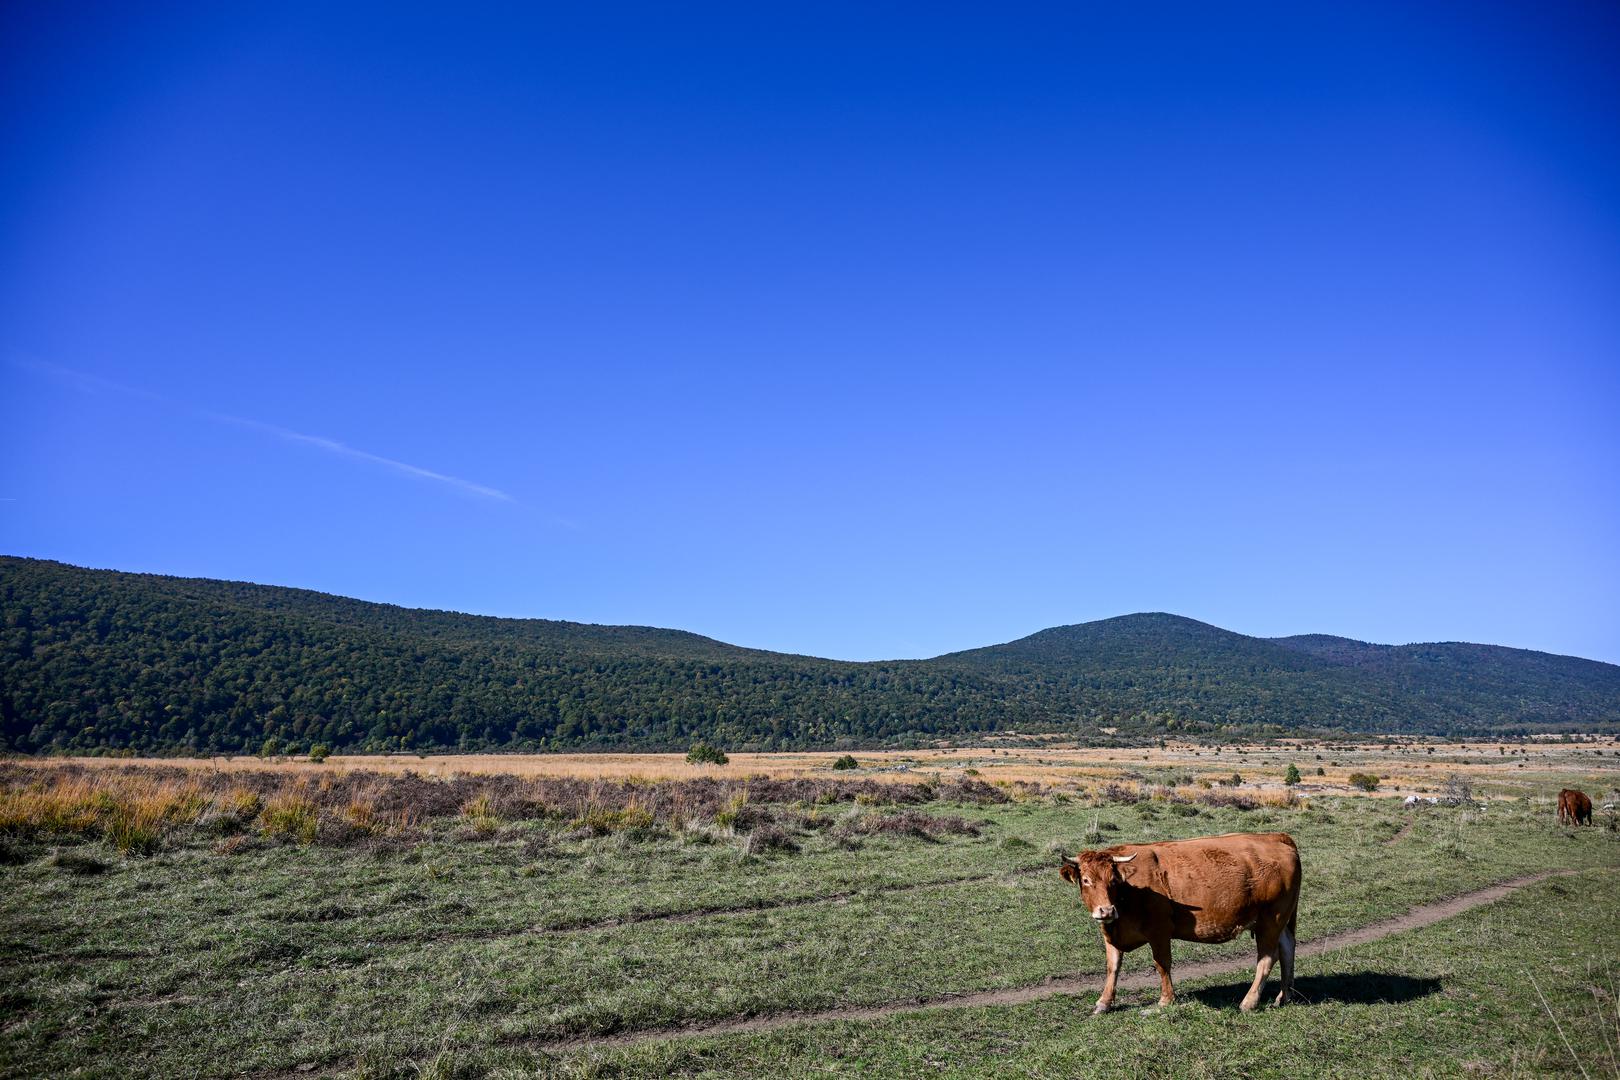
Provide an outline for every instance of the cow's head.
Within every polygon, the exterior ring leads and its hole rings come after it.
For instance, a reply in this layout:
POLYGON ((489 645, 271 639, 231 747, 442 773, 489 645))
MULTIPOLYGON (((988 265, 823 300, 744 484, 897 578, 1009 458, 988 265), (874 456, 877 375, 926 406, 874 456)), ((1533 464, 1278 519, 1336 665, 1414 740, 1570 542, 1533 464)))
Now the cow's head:
POLYGON ((1136 858, 1136 854, 1124 855, 1107 852, 1088 851, 1065 859, 1060 868, 1061 878, 1078 884, 1083 901, 1094 920, 1105 925, 1116 921, 1119 912, 1118 893, 1125 883, 1124 866, 1136 858))

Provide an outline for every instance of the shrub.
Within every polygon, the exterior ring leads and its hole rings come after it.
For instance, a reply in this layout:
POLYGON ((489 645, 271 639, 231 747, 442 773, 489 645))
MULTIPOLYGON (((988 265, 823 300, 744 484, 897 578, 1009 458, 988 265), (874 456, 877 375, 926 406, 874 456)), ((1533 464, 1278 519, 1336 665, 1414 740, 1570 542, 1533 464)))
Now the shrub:
POLYGON ((707 743, 699 742, 691 747, 686 757, 686 761, 691 764, 703 764, 726 765, 729 760, 728 756, 721 750, 707 743))
POLYGON ((832 769, 841 771, 858 769, 859 765, 856 759, 851 754, 845 754, 835 760, 832 765, 832 769))
POLYGON ((276 796, 265 804, 261 817, 260 831, 267 837, 283 837, 305 845, 314 842, 318 826, 318 812, 313 802, 301 795, 288 793, 276 796))
POLYGON ((572 827, 584 830, 592 836, 603 836, 616 832, 648 832, 655 826, 655 819, 651 812, 633 803, 621 809, 592 808, 571 823, 572 827))
POLYGON ((327 760, 330 755, 330 748, 323 744, 317 744, 311 748, 309 755, 309 760, 313 763, 321 763, 327 760))
POLYGON ((1257 809, 1259 804, 1257 800, 1247 795, 1241 794, 1231 794, 1212 790, 1200 796, 1199 801, 1206 805, 1213 807, 1231 808, 1246 811, 1257 809))
POLYGON ((895 813, 863 815, 843 821, 834 831, 834 835, 848 836, 861 835, 900 835, 932 840, 944 835, 979 835, 979 827, 958 816, 932 815, 910 810, 895 813))
POLYGON ((1316 772, 1317 776, 1326 776, 1324 767, 1317 767, 1316 772))
POLYGON ((1348 781, 1352 786, 1364 791, 1369 792, 1377 790, 1379 786, 1379 779, 1376 775, 1356 772, 1349 775, 1348 781))
POLYGON ((745 788, 734 793, 724 808, 716 812, 714 818, 715 824, 723 828, 734 828, 748 803, 748 792, 745 788))
POLYGON ((116 813, 104 824, 105 837, 123 854, 147 855, 156 851, 161 841, 161 833, 156 822, 146 815, 136 811, 132 812, 121 808, 121 812, 116 813))
POLYGON ((774 825, 769 825, 754 830, 744 843, 744 852, 749 855, 760 855, 772 852, 783 852, 790 853, 799 851, 799 846, 784 829, 774 825))
POLYGON ((1290 764, 1284 778, 1284 783, 1291 786, 1301 783, 1301 775, 1296 765, 1290 764))
POLYGON ((1221 784, 1234 787, 1241 786, 1244 782, 1241 774, 1235 772, 1230 778, 1220 781, 1221 784))

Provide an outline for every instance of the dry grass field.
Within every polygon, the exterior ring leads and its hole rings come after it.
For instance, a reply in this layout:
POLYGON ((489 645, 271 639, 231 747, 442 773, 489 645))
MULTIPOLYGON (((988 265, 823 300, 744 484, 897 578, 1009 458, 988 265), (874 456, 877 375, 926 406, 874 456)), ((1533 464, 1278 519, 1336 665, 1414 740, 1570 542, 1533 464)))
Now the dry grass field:
MULTIPOLYGON (((1619 765, 1620 738, 1605 736, 1569 743, 1546 739, 1523 742, 1452 742, 1416 739, 1382 742, 1320 742, 1286 739, 1270 745, 1236 744, 1219 746, 1178 743, 1124 749, 1076 748, 1041 738, 1012 739, 988 747, 854 753, 861 768, 854 775, 917 783, 972 775, 985 781, 1083 788, 1098 782, 1159 782, 1172 773, 1189 785, 1218 783, 1238 773, 1251 788, 1280 788, 1289 763, 1303 774, 1296 791, 1304 795, 1361 793, 1347 780, 1352 773, 1371 773, 1382 778, 1375 795, 1387 797, 1431 793, 1445 774, 1458 773, 1473 777, 1487 792, 1529 793, 1545 786, 1551 777, 1587 777, 1590 784, 1619 765)), ((335 755, 318 765, 301 758, 265 759, 250 757, 116 759, 120 764, 181 767, 210 771, 335 772, 413 773, 439 777, 486 775, 644 781, 834 776, 835 752, 733 753, 724 766, 691 764, 681 754, 595 753, 449 755, 335 755)), ((50 763, 107 764, 102 758, 52 758, 50 763)))

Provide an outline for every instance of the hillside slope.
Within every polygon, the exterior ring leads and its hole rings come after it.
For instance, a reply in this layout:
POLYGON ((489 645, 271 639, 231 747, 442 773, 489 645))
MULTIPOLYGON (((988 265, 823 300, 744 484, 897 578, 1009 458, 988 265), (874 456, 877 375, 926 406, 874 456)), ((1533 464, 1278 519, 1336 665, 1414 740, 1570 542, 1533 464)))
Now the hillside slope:
POLYGON ((897 744, 1006 731, 1060 731, 1093 738, 1105 726, 1136 737, 1176 732, 1274 733, 1298 728, 1469 733, 1620 728, 1620 666, 1489 646, 1372 646, 1325 637, 1261 640, 1168 614, 1141 614, 1046 630, 1014 642, 925 660, 854 663, 746 649, 681 631, 486 617, 399 608, 288 588, 81 569, 47 561, 0 557, 0 749, 254 750, 271 737, 290 749, 321 742, 336 748, 682 748, 696 738, 765 749, 897 744))

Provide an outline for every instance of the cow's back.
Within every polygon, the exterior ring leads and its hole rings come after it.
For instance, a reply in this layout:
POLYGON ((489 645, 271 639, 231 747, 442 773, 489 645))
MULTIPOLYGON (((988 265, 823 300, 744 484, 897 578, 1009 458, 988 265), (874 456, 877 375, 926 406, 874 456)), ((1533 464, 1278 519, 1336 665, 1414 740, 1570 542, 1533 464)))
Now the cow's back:
POLYGON ((1302 872, 1297 846, 1286 833, 1262 834, 1232 834, 1139 846, 1153 851, 1163 878, 1153 891, 1164 894, 1175 937, 1187 940, 1214 942, 1229 940, 1265 917, 1286 922, 1292 919, 1297 908, 1302 872))

